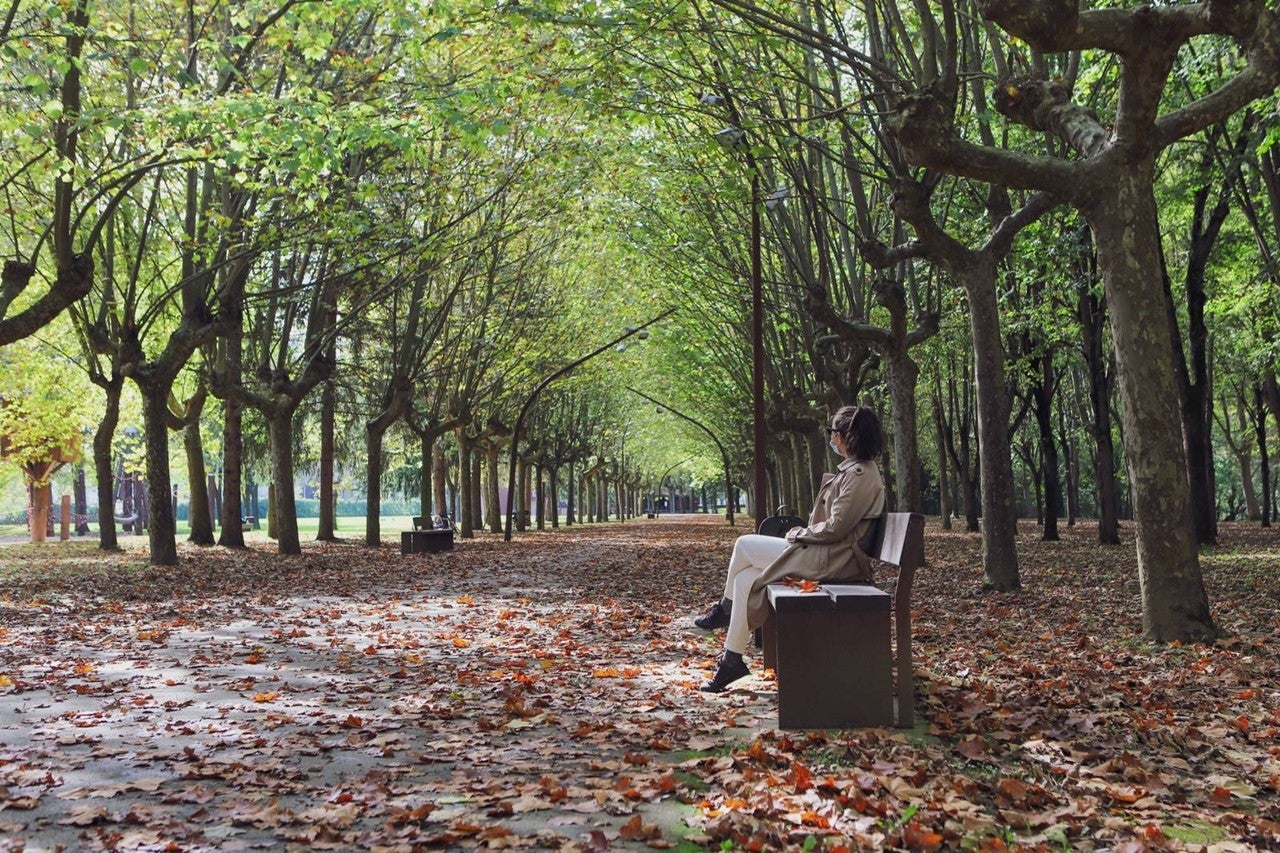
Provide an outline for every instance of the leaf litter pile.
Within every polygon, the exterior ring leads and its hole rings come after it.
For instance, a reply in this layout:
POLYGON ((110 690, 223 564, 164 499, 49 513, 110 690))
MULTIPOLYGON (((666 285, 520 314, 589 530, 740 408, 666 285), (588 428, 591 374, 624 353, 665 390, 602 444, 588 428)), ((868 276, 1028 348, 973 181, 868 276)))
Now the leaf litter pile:
POLYGON ((912 730, 778 731, 775 682, 756 655, 747 657, 754 674, 717 697, 700 693, 721 641, 690 623, 719 593, 735 530, 713 517, 672 517, 523 534, 510 544, 484 534, 445 553, 401 556, 396 548, 308 544, 300 557, 279 557, 265 540, 244 551, 184 548, 179 568, 151 568, 137 549, 104 556, 89 543, 0 546, 0 850, 510 849, 977 850, 1280 850, 1280 586, 1277 533, 1229 523, 1202 561, 1217 625, 1231 636, 1213 645, 1154 646, 1143 643, 1133 543, 1101 548, 1090 525, 1066 531, 1063 542, 1042 543, 1028 522, 1019 541, 1023 591, 984 595, 978 535, 930 525, 914 597, 918 725, 912 730))

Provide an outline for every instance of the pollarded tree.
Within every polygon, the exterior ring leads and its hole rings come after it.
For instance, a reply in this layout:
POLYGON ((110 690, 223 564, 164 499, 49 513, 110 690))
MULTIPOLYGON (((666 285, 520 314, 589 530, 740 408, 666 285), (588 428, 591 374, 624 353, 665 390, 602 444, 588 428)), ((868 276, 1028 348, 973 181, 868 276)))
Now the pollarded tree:
MULTIPOLYGON (((1009 151, 966 141, 957 126, 956 103, 939 90, 914 92, 900 103, 892 123, 912 162, 1000 185, 1045 191, 1078 207, 1092 227, 1112 319, 1122 406, 1126 455, 1134 495, 1144 632, 1156 641, 1189 640, 1215 636, 1192 531, 1169 325, 1151 320, 1167 316, 1153 186, 1156 158, 1171 143, 1224 120, 1270 92, 1280 83, 1280 13, 1261 0, 1219 0, 1183 5, 1083 10, 1078 0, 988 0, 980 5, 984 15, 1004 31, 1045 54, 1092 50, 1119 62, 1120 90, 1114 115, 1105 125, 1088 109, 1074 102, 1070 89, 1027 68, 1025 74, 998 82, 994 106, 1013 123, 1052 134, 1070 148, 1076 158, 1009 151), (1234 77, 1191 103, 1162 115, 1162 97, 1183 47, 1198 37, 1227 39, 1239 50, 1234 77)), ((952 3, 943 3, 946 13, 956 14, 952 3)))
MULTIPOLYGON (((986 53, 986 39, 971 26, 959 26, 954 14, 944 14, 941 25, 926 11, 909 31, 894 4, 861 3, 861 20, 848 16, 843 8, 805 5, 794 14, 782 14, 749 0, 716 0, 721 5, 765 31, 799 43, 841 69, 858 95, 815 117, 847 123, 849 112, 865 111, 861 126, 873 129, 883 140, 873 151, 893 188, 893 212, 915 232, 915 240, 881 244, 881 235, 862 234, 861 255, 872 265, 886 269, 904 267, 915 258, 929 261, 966 289, 974 340, 981 456, 984 586, 997 589, 1017 589, 1020 584, 1016 550, 1016 508, 1013 495, 1008 428, 1011 409, 999 323, 997 275, 1020 230, 1058 203, 1047 193, 1033 193, 1021 201, 997 184, 984 191, 983 215, 945 217, 946 208, 934 196, 948 202, 964 194, 952 191, 938 169, 917 173, 904 146, 881 119, 892 111, 891 93, 917 88, 944 93, 950 102, 970 96, 978 132, 988 145, 996 145, 980 81, 986 72, 983 62, 1003 63, 1003 55, 986 53), (926 47, 918 51, 912 41, 919 34, 926 47), (971 226, 976 221, 986 226, 985 233, 971 226), (962 88, 962 78, 974 82, 962 88)), ((900 373, 910 375, 910 365, 902 361, 900 373)))

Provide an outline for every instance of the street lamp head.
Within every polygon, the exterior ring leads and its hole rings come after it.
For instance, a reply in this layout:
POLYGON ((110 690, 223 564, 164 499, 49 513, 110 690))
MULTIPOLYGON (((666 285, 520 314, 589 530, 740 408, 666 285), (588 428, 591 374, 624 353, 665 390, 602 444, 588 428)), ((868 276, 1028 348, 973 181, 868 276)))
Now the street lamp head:
POLYGON ((640 340, 647 340, 650 335, 649 331, 646 329, 642 329, 637 332, 636 337, 640 340))

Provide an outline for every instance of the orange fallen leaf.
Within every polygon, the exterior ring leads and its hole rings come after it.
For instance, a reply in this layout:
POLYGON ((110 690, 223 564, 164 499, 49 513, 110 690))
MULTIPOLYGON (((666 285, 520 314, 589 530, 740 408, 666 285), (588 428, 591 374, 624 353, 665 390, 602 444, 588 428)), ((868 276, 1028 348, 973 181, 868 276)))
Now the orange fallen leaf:
POLYGON ((1107 788, 1107 793, 1114 799, 1122 803, 1131 804, 1136 802, 1146 795, 1145 789, 1138 787, 1119 787, 1113 786, 1107 788))
POLYGON ((1208 800, 1215 805, 1222 806, 1227 806, 1234 802, 1235 796, 1232 791, 1222 786, 1216 786, 1211 793, 1208 800))
POLYGON ((278 692, 260 692, 254 694, 253 699, 254 703, 262 703, 274 701, 279 696, 278 692))
POLYGON ((631 840, 644 841, 659 838, 662 834, 661 829, 656 825, 644 823, 640 814, 638 813, 620 827, 618 831, 621 838, 631 840))

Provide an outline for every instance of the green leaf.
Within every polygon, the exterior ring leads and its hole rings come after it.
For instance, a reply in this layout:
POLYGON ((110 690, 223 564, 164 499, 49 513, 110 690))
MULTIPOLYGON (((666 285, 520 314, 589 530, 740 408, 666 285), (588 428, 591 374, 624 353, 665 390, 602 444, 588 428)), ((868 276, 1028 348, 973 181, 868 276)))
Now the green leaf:
POLYGON ((28 74, 23 79, 23 85, 27 88, 34 94, 38 96, 44 95, 49 91, 50 87, 47 81, 44 77, 34 74, 28 74))

